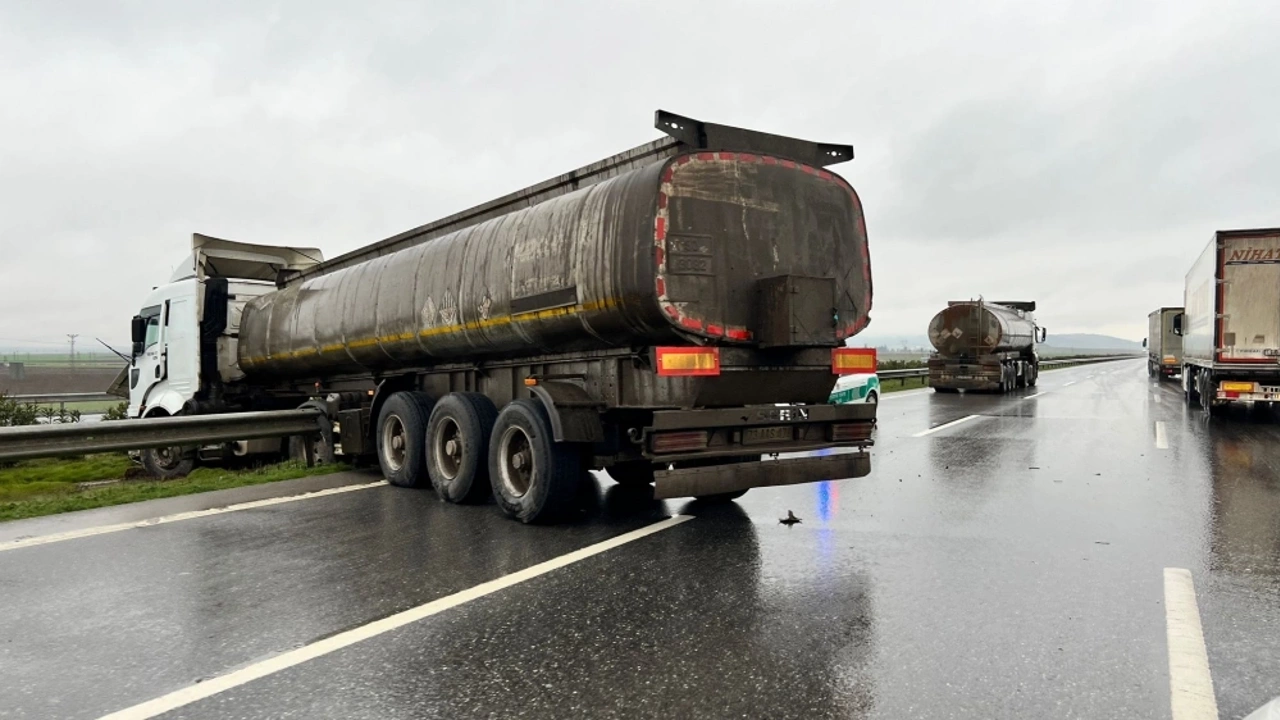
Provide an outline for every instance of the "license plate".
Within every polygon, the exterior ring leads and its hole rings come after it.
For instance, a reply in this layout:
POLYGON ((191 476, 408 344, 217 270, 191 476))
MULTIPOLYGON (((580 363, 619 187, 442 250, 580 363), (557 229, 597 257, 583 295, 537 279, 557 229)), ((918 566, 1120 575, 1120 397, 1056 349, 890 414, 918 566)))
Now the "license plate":
POLYGON ((743 445, 763 444, 777 442, 788 442, 793 440, 793 429, 789 426, 751 428, 744 430, 742 441, 743 445))

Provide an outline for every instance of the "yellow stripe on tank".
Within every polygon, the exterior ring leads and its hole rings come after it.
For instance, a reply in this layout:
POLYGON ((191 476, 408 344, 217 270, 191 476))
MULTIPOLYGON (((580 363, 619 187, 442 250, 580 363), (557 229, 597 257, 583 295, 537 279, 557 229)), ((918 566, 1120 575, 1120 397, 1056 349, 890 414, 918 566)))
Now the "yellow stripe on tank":
POLYGON ((500 316, 458 324, 423 329, 417 332, 401 333, 354 340, 347 343, 335 343, 324 345, 318 349, 310 347, 286 352, 247 358, 241 363, 247 367, 252 367, 271 360, 281 360, 369 347, 386 343, 406 341, 417 337, 433 337, 471 330, 478 330, 526 322, 550 319, 616 307, 619 302, 612 298, 578 305, 500 316))

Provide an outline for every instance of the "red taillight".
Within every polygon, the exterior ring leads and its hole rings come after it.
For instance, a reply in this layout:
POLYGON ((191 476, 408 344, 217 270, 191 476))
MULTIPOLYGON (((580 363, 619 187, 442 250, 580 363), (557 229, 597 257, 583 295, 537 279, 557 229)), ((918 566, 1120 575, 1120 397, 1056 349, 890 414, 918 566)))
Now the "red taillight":
POLYGON ((661 376, 716 376, 720 374, 720 360, 719 349, 715 347, 658 347, 656 351, 657 372, 661 376))
POLYGON ((837 348, 832 350, 832 373, 839 375, 844 375, 862 373, 876 373, 877 363, 876 350, 872 348, 837 348))
POLYGON ((872 427, 870 423, 843 423, 830 425, 830 439, 834 442, 849 442, 869 439, 871 434, 872 427))
POLYGON ((704 431, 685 431, 681 432, 658 433, 653 436, 651 445, 653 453, 668 453, 697 450, 706 447, 708 440, 708 433, 704 431))

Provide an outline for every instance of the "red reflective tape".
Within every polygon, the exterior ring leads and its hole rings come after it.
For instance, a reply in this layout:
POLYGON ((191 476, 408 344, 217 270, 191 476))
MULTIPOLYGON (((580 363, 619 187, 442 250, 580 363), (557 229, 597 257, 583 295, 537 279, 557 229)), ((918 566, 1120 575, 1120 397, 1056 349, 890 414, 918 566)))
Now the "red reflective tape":
POLYGON ((674 304, 668 304, 664 306, 665 312, 674 318, 678 318, 680 314, 679 310, 674 304))
POLYGON ((767 165, 778 165, 778 159, 769 156, 765 156, 762 158, 762 162, 767 165))
POLYGON ((747 340, 752 336, 748 330, 740 328, 730 328, 725 331, 725 336, 731 339, 738 340, 747 340))
POLYGON ((825 180, 834 181, 834 176, 829 172, 821 169, 818 173, 819 177, 825 180))
POLYGON ((738 153, 738 160, 744 162, 760 162, 760 157, 754 154, 746 153, 738 153))
POLYGON ((682 317, 680 320, 681 325, 687 328, 701 331, 703 328, 703 322, 699 319, 687 317, 682 317))
POLYGON ((659 240, 664 240, 666 236, 666 218, 659 216, 655 219, 655 237, 659 240))
POLYGON ((731 161, 735 160, 735 153, 731 152, 720 152, 719 155, 719 159, 723 161, 731 161))
POLYGON ((688 155, 682 155, 676 162, 677 165, 683 165, 688 163, 692 161, 692 156, 688 155))
POLYGON ((715 153, 711 152, 700 152, 695 156, 700 160, 707 161, 711 161, 715 160, 715 153))
POLYGON ((658 205, 657 205, 659 209, 666 209, 668 205, 668 199, 666 193, 660 192, 658 196, 658 205))
POLYGON ((800 168, 807 174, 814 174, 816 173, 815 169, 807 165, 801 165, 800 168))
POLYGON ((782 166, 793 169, 798 165, 793 161, 784 159, 779 161, 782 166))
POLYGON ((655 250, 655 260, 656 266, 660 268, 663 265, 665 257, 665 250, 661 247, 657 247, 655 250))
POLYGON ((662 277, 657 277, 655 281, 655 286, 656 292, 659 298, 662 298, 666 296, 666 288, 665 279, 662 277))
POLYGON ((706 332, 711 335, 718 336, 724 335, 724 329, 721 325, 707 324, 706 327, 706 332))

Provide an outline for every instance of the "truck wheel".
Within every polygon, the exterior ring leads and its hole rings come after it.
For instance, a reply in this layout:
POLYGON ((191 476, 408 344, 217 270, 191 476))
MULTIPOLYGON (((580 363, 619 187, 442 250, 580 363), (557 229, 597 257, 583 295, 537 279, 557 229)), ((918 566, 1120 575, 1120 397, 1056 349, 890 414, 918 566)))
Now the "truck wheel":
POLYGON ((386 400, 379 413, 376 429, 376 441, 380 468, 384 477, 393 485, 404 487, 423 487, 430 481, 425 466, 426 462, 425 451, 427 418, 432 406, 430 395, 420 392, 403 392, 395 392, 386 400))
POLYGON ((453 503, 473 503, 483 501, 491 495, 488 462, 488 449, 490 437, 498 412, 492 401, 479 393, 450 393, 441 398, 434 406, 427 427, 427 470, 433 486, 441 499, 453 503))
POLYGON ((141 463, 149 475, 157 479, 166 480, 179 478, 187 476, 194 468, 196 459, 195 451, 190 449, 177 446, 146 449, 141 452, 141 463))
POLYGON ((636 462, 625 462, 616 464, 607 468, 607 472, 614 481, 620 485, 631 487, 649 485, 654 482, 654 466, 645 460, 636 462))
POLYGON ((869 391, 865 401, 867 404, 871 404, 875 405, 878 404, 878 393, 874 390, 869 391))
POLYGON ((1198 403, 1197 381, 1197 373, 1191 370, 1184 368, 1183 386, 1185 403, 1188 408, 1194 407, 1198 403))
POLYGON ((1206 418, 1211 418, 1221 415, 1223 409, 1223 405, 1216 405, 1214 401, 1216 394, 1214 390, 1213 381, 1211 374, 1207 372, 1202 372, 1197 375, 1197 393, 1202 410, 1206 418))
POLYGON ((514 400, 501 411, 494 426, 489 447, 489 470, 494 498, 506 514, 525 523, 552 522, 566 515, 572 506, 582 474, 580 453, 574 447, 554 441, 547 413, 541 404, 528 400, 514 400))

